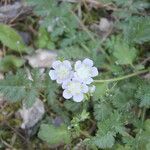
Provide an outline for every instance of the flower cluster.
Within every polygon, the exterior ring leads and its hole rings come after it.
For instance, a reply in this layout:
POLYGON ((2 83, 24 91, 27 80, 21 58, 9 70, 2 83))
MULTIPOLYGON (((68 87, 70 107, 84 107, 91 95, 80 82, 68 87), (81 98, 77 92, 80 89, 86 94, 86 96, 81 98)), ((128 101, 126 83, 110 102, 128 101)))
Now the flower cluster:
POLYGON ((75 62, 74 67, 73 69, 71 65, 71 64, 68 60, 60 61, 55 61, 52 65, 53 70, 50 70, 49 75, 51 79, 52 80, 56 80, 57 83, 62 85, 63 90, 64 89, 63 93, 63 97, 66 99, 74 98, 72 99, 77 102, 81 102, 84 98, 84 94, 90 92, 88 93, 93 93, 95 90, 95 86, 89 86, 93 81, 93 77, 97 76, 98 75, 98 71, 96 67, 93 66, 93 61, 87 58, 82 61, 78 60, 80 61, 75 62))

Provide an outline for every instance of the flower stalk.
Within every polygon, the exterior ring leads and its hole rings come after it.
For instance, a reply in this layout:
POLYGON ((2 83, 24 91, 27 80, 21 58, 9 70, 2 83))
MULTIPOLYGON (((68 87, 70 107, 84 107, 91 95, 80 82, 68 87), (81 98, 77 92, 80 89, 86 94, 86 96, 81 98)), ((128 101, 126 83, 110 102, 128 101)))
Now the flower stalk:
POLYGON ((134 73, 123 76, 115 78, 108 79, 94 80, 95 83, 99 83, 112 82, 123 80, 128 78, 132 78, 131 77, 139 75, 150 71, 150 69, 144 69, 146 70, 137 71, 139 72, 134 72, 134 73))

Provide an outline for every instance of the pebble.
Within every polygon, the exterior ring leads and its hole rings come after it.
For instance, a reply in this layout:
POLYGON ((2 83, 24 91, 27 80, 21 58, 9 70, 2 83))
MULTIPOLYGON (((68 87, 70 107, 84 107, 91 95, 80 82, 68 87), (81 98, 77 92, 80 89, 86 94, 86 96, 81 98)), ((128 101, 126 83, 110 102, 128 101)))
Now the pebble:
POLYGON ((21 127, 23 129, 29 129, 36 125, 43 117, 43 116, 45 112, 44 105, 42 101, 38 99, 37 100, 33 105, 31 108, 26 108, 24 104, 23 105, 22 109, 19 110, 20 115, 23 120, 23 124, 22 122, 21 127))
POLYGON ((31 56, 26 56, 26 58, 28 61, 30 66, 34 68, 49 68, 51 67, 53 62, 56 60, 57 54, 56 52, 48 50, 41 49, 37 49, 39 50, 36 50, 35 54, 31 56))

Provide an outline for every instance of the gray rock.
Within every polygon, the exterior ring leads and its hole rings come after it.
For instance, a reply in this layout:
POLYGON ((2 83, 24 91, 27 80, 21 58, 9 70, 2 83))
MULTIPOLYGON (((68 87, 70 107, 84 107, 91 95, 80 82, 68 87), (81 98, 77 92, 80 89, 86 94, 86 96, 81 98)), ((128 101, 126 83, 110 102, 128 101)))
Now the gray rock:
POLYGON ((39 49, 38 49, 34 55, 30 56, 26 56, 26 58, 28 61, 31 67, 36 68, 50 68, 53 62, 56 60, 57 54, 56 52, 47 50, 39 49))
POLYGON ((96 23, 91 25, 90 28, 93 32, 97 33, 100 37, 101 39, 102 37, 102 41, 105 41, 106 39, 111 33, 113 29, 113 22, 109 20, 106 18, 101 18, 100 22, 96 24, 96 23))
POLYGON ((0 80, 3 80, 4 78, 4 74, 0 72, 0 80))
POLYGON ((111 22, 106 18, 101 18, 99 25, 99 29, 104 32, 108 32, 112 27, 112 22, 111 22))
POLYGON ((24 3, 20 1, 17 1, 11 4, 5 5, 1 5, 0 8, 0 23, 5 23, 10 21, 14 19, 15 17, 15 19, 24 14, 29 14, 27 13, 31 12, 31 8, 30 7, 25 5, 24 3))
POLYGON ((23 120, 23 122, 21 126, 22 129, 29 129, 36 125, 42 118, 45 112, 44 105, 42 101, 38 99, 37 100, 33 105, 31 108, 26 108, 24 104, 23 105, 22 109, 19 110, 20 115, 23 120))

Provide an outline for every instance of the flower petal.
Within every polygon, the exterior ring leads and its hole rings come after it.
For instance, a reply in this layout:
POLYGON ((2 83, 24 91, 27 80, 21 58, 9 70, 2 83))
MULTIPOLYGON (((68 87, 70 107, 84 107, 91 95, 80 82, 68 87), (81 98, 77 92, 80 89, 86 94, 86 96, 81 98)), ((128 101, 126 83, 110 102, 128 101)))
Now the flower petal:
POLYGON ((90 67, 94 66, 93 65, 93 61, 87 58, 83 60, 83 63, 90 67))
POLYGON ((81 65, 81 61, 79 60, 80 61, 76 61, 75 66, 75 70, 77 70, 81 65))
POLYGON ((74 94, 73 99, 75 102, 80 102, 84 99, 84 95, 82 94, 77 94, 79 95, 75 95, 74 94))
POLYGON ((53 68, 56 69, 57 69, 57 67, 63 62, 59 61, 54 61, 52 65, 53 68))
POLYGON ((82 79, 79 78, 76 72, 73 74, 73 76, 72 80, 74 81, 78 81, 78 82, 82 83, 82 79))
POLYGON ((73 95, 66 90, 64 90, 63 93, 63 97, 66 99, 70 99, 72 96, 73 95))
POLYGON ((89 89, 87 85, 83 84, 82 87, 82 91, 83 93, 87 93, 89 89))
POLYGON ((64 60, 66 61, 63 61, 63 63, 68 69, 72 69, 71 64, 68 60, 64 60))
POLYGON ((59 84, 61 84, 63 81, 59 79, 58 79, 55 81, 59 84))
POLYGON ((67 80, 63 82, 62 87, 63 89, 67 89, 68 85, 70 81, 68 80, 67 80))
POLYGON ((71 80, 73 77, 74 76, 74 72, 72 71, 71 70, 68 78, 68 80, 71 80))
POLYGON ((92 68, 91 72, 92 70, 91 74, 93 78, 94 77, 98 75, 98 69, 96 67, 92 67, 92 68))
POLYGON ((51 70, 49 71, 49 75, 51 79, 52 80, 56 80, 57 76, 55 70, 51 70))
POLYGON ((90 77, 83 83, 87 84, 91 84, 93 81, 94 80, 90 77))

